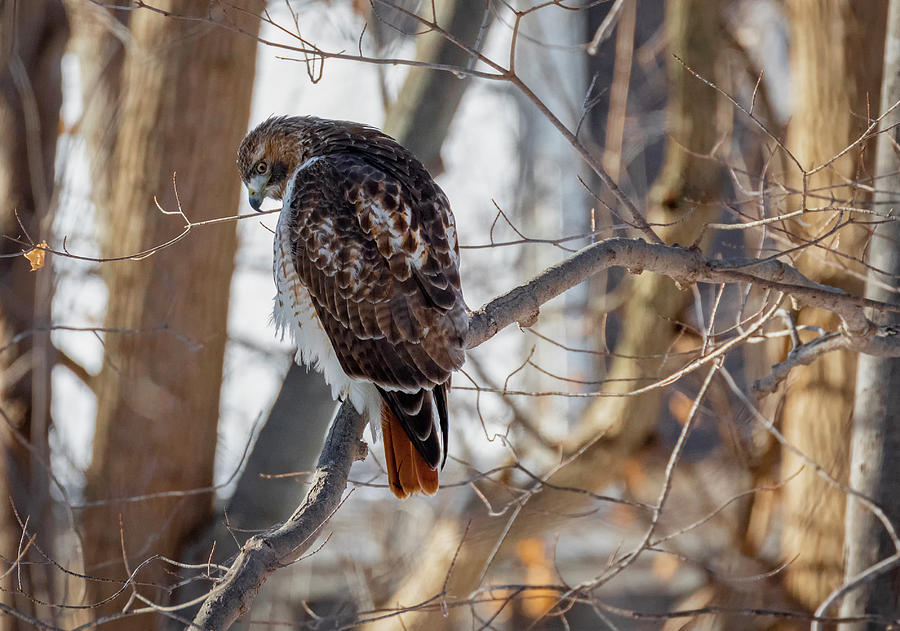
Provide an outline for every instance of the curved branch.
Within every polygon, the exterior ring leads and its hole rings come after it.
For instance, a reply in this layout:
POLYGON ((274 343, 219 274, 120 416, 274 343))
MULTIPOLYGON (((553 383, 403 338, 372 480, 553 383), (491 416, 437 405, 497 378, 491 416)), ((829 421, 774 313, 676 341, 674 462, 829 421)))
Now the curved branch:
POLYGON ((278 569, 296 559, 306 551, 340 505, 352 463, 366 452, 360 450, 360 441, 366 422, 346 400, 339 409, 329 431, 306 497, 290 518, 276 530, 249 538, 226 575, 210 592, 189 629, 224 631, 239 617, 247 612, 265 580, 278 569))
POLYGON ((586 247, 527 282, 493 300, 471 315, 467 344, 468 348, 476 347, 513 322, 529 325, 537 316, 541 305, 598 272, 609 267, 623 267, 634 274, 649 271, 664 275, 685 286, 698 282, 719 283, 753 283, 764 288, 783 292, 803 304, 835 312, 843 319, 847 334, 857 341, 853 346, 864 353, 893 356, 900 352, 900 337, 875 326, 866 316, 864 307, 893 312, 900 310, 897 306, 853 296, 839 289, 811 281, 793 267, 777 260, 757 261, 746 259, 716 260, 704 257, 698 250, 650 243, 637 239, 611 238, 586 247))
MULTIPOLYGON (((527 282, 494 299, 470 315, 467 348, 479 346, 511 323, 531 324, 537 317, 542 305, 601 270, 614 266, 623 267, 634 274, 646 270, 665 275, 685 285, 697 282, 724 283, 752 283, 789 294, 802 303, 831 310, 843 318, 848 332, 834 333, 860 352, 900 356, 900 336, 875 325, 865 316, 864 307, 897 312, 897 306, 852 296, 840 290, 808 280, 793 267, 775 260, 760 263, 744 260, 712 260, 696 250, 615 237, 586 247, 527 282)), ((361 456, 360 444, 365 422, 349 403, 343 402, 330 429, 306 497, 291 517, 280 527, 247 541, 226 575, 209 594, 189 629, 225 631, 239 617, 248 611, 261 586, 270 575, 305 552, 340 505, 352 463, 361 456)))

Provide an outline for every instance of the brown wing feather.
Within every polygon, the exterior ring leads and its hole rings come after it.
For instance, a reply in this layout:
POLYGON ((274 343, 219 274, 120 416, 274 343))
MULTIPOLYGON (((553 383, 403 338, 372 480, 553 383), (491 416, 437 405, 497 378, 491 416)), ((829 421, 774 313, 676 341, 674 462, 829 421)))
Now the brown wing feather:
MULTIPOLYGON (((452 372, 463 364, 467 319, 459 283, 455 252, 446 233, 455 227, 445 197, 424 170, 412 157, 394 155, 385 168, 371 164, 376 158, 383 159, 389 152, 379 144, 373 155, 350 151, 323 157, 297 172, 283 212, 289 212, 294 264, 299 277, 308 290, 321 323, 331 341, 343 370, 351 377, 369 380, 377 385, 385 403, 424 462, 434 470, 441 461, 441 444, 446 457, 447 420, 445 383, 452 372), (442 437, 434 433, 434 410, 438 416, 442 437), (438 397, 431 391, 440 388, 438 397)), ((415 475, 405 468, 401 488, 407 488, 414 476, 426 490, 433 486, 430 474, 418 467, 415 475)), ((392 438, 394 461, 407 461, 396 437, 392 438)))

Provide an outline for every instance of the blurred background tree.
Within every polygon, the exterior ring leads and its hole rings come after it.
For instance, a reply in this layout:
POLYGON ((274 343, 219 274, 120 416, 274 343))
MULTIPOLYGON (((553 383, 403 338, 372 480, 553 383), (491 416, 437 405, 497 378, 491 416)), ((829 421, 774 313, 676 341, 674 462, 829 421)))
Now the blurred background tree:
MULTIPOLYGON (((791 52, 793 115, 787 131, 786 145, 806 170, 827 162, 861 135, 878 112, 887 2, 858 3, 839 1, 798 0, 787 3, 791 27, 791 52)), ((803 249, 796 259, 798 268, 809 278, 861 295, 864 287, 864 266, 854 259, 865 250, 871 229, 863 223, 855 224, 853 215, 814 211, 837 204, 859 208, 872 202, 870 190, 847 183, 871 181, 875 147, 863 143, 817 173, 808 176, 792 168, 786 175, 786 184, 797 193, 785 198, 784 210, 803 207, 813 211, 789 226, 789 234, 801 244, 815 240, 817 246, 803 249)), ((843 534, 845 495, 821 479, 789 451, 783 451, 781 465, 783 474, 800 471, 796 479, 785 487, 782 557, 792 562, 784 574, 789 595, 812 610, 843 580, 843 534)), ((856 365, 856 355, 839 351, 819 359, 815 364, 795 370, 786 386, 780 412, 785 435, 790 442, 840 480, 847 481, 856 365)), ((839 325, 839 320, 819 309, 802 309, 797 315, 797 323, 831 330, 839 325)))
MULTIPOLYGON (((186 238, 141 260, 84 262, 52 253, 45 268, 33 273, 19 254, 38 241, 102 260, 144 251, 177 236, 185 225, 244 211, 233 152, 248 127, 272 113, 314 113, 375 123, 412 149, 446 188, 458 218, 466 293, 472 309, 588 244, 613 236, 643 236, 596 166, 639 208, 661 240, 749 270, 774 257, 817 282, 887 302, 896 301, 897 275, 874 246, 873 231, 896 251, 894 170, 875 166, 876 119, 891 106, 885 46, 888 0, 618 0, 598 3, 398 2, 219 0, 158 0, 124 8, 87 0, 3 2, 2 154, 0 284, 0 441, 4 448, 0 535, 0 629, 106 627, 129 629, 184 628, 212 581, 249 536, 287 517, 304 494, 335 405, 319 376, 291 363, 289 345, 269 341, 271 216, 194 227, 186 238)), ((854 415, 863 416, 856 350, 833 351, 795 368, 774 392, 756 400, 751 384, 844 326, 835 312, 783 303, 781 314, 741 339, 774 295, 753 283, 678 283, 664 275, 612 267, 542 307, 539 319, 475 349, 454 384, 451 458, 438 496, 397 502, 387 496, 376 453, 352 469, 353 490, 324 530, 321 550, 276 573, 237 627, 410 629, 805 628, 811 614, 851 575, 896 552, 878 525, 853 526, 858 508, 834 482, 857 484, 849 474, 854 415), (737 349, 665 385, 634 393, 714 354, 739 337, 737 349), (786 443, 756 420, 773 419, 786 443)), ((889 580, 843 613, 880 613, 872 629, 895 617, 889 580)), ((891 491, 857 478, 895 516, 891 491)), ((898 360, 875 357, 888 376, 898 360)), ((876 447, 859 442, 857 464, 876 447)), ((870 316, 880 325, 891 322, 883 309, 870 316)))
MULTIPOLYGON (((40 0, 19 5, 13 2, 0 3, 2 34, 0 45, 0 189, 0 234, 8 236, 0 242, 0 446, 0 498, 0 559, 16 559, 21 548, 21 521, 27 517, 42 546, 49 547, 54 537, 48 472, 51 387, 50 370, 55 359, 48 329, 53 287, 48 274, 34 274, 17 256, 33 238, 49 234, 54 196, 55 155, 61 100, 60 63, 68 37, 68 24, 63 6, 58 0, 40 0)), ((17 576, 2 572, 0 602, 35 615, 47 616, 51 612, 23 594, 32 594, 50 603, 55 597, 52 572, 44 567, 27 568, 17 576)), ((0 630, 27 629, 11 617, 0 615, 0 630)))
MULTIPOLYGON (((235 225, 227 223, 210 229, 207 248, 184 242, 158 253, 148 268, 129 260, 102 267, 109 294, 105 326, 126 331, 106 339, 103 368, 96 380, 98 407, 91 465, 87 473, 85 499, 93 505, 82 513, 85 572, 113 582, 89 582, 88 600, 107 603, 97 611, 101 615, 119 611, 131 594, 108 600, 148 552, 175 559, 211 510, 210 494, 122 503, 122 497, 212 486, 229 293, 236 243, 235 225)), ((145 250, 174 236, 179 228, 163 214, 145 212, 153 199, 170 212, 183 207, 191 222, 214 218, 237 206, 240 194, 232 153, 248 125, 258 21, 253 16, 263 8, 261 0, 210 8, 175 0, 157 9, 202 18, 208 14, 248 30, 249 37, 240 37, 204 20, 173 19, 145 10, 127 16, 127 47, 103 44, 111 29, 82 51, 82 65, 87 68, 86 101, 95 89, 108 93, 93 106, 86 133, 91 140, 92 177, 102 184, 94 191, 99 213, 101 253, 108 257, 145 250)), ((158 622, 149 616, 108 625, 121 629, 156 628, 158 622)), ((162 581, 166 569, 158 565, 146 573, 147 581, 162 581)), ((116 16, 85 6, 95 16, 114 21, 116 16)), ((165 588, 149 597, 165 603, 165 588)))

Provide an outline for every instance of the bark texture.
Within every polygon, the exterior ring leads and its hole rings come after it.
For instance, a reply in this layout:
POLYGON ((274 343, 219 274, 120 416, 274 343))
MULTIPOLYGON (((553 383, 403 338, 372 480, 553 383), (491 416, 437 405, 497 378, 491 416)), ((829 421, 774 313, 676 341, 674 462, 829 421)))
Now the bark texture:
MULTIPOLYGON (((868 356, 860 356, 858 361, 851 449, 850 486, 874 500, 895 524, 900 522, 900 427, 896 422, 900 408, 900 359, 868 356)), ((844 575, 847 580, 895 552, 879 521, 855 499, 848 497, 844 548, 846 563, 844 575)), ((891 222, 875 227, 867 260, 872 267, 868 272, 867 297, 886 302, 899 303, 897 293, 884 287, 896 287, 900 272, 900 223, 891 222)), ((896 173, 900 172, 900 157, 897 152, 899 114, 896 110, 881 121, 881 128, 885 132, 878 138, 875 171, 876 192, 874 196, 875 209, 883 213, 894 206, 896 173)), ((896 585, 900 576, 894 571, 846 596, 840 614, 849 617, 866 614, 893 615, 900 606, 896 585)), ((880 112, 885 113, 900 100, 900 0, 891 0, 888 13, 880 107, 880 112)), ((897 314, 885 314, 874 318, 879 325, 899 325, 897 314)), ((860 631, 877 628, 874 624, 856 623, 847 627, 849 631, 860 631)))
MULTIPOLYGON (((870 104, 878 103, 886 4, 883 0, 861 3, 850 0, 791 0, 787 5, 791 22, 791 64, 794 107, 786 145, 806 170, 824 163, 850 144, 866 128, 870 104)), ((842 580, 844 512, 846 498, 807 467, 785 487, 782 556, 792 560, 785 573, 785 583, 791 597, 813 610, 842 580)), ((856 358, 851 352, 837 352, 824 356, 810 366, 794 370, 787 384, 780 414, 784 433, 789 441, 840 480, 847 480, 849 433, 853 405, 856 358)), ((838 223, 848 220, 848 214, 831 211, 805 213, 803 219, 787 226, 800 240, 822 238, 821 247, 807 247, 796 261, 799 270, 812 279, 842 288, 855 295, 862 294, 862 280, 848 272, 862 272, 862 266, 840 254, 860 257, 869 233, 862 225, 850 225, 826 237, 838 223)), ((870 175, 874 152, 861 145, 819 172, 806 178, 796 170, 788 176, 789 185, 808 194, 789 197, 790 211, 803 206, 810 211, 833 205, 862 205, 867 195, 844 184, 870 175)), ((797 316, 798 323, 836 331, 841 323, 835 315, 812 309, 802 309, 797 316)), ((796 474, 804 464, 788 450, 782 451, 782 478, 796 474)))
MULTIPOLYGON (((26 598, 13 595, 17 590, 16 570, 7 574, 9 564, 17 558, 22 530, 11 506, 13 504, 23 520, 30 516, 29 529, 44 547, 52 541, 47 471, 42 462, 48 458, 47 434, 49 423, 51 348, 49 331, 35 331, 32 327, 48 325, 52 280, 49 266, 32 273, 24 257, 0 258, 0 452, 0 576, 0 602, 34 614, 38 605, 26 598), (18 334, 29 332, 17 342, 13 338, 18 334)), ((0 180, 0 235, 27 242, 29 236, 39 242, 49 227, 54 190, 54 166, 61 100, 60 62, 68 35, 67 19, 60 0, 34 0, 30 2, 0 2, 0 180)), ((45 567, 28 565, 22 567, 23 590, 40 598, 49 598, 50 581, 45 567)), ((8 239, 0 239, 0 255, 18 253, 26 247, 8 239)), ((0 616, 0 630, 7 631, 28 628, 10 616, 0 616)))
MULTIPOLYGON (((208 516, 213 495, 122 503, 116 499, 155 492, 207 487, 212 483, 229 291, 236 241, 235 226, 229 223, 203 230, 202 237, 186 240, 148 259, 107 264, 103 268, 110 295, 105 325, 134 332, 107 336, 99 386, 96 431, 86 493, 89 502, 109 501, 86 510, 83 516, 86 568, 88 574, 122 580, 143 560, 156 553, 176 559, 185 538, 208 516)), ((110 155, 93 162, 108 180, 108 196, 100 205, 102 251, 109 256, 138 251, 165 241, 183 228, 179 216, 164 216, 153 206, 154 195, 168 211, 178 207, 172 184, 173 171, 178 173, 178 193, 183 211, 194 221, 232 214, 239 201, 240 185, 234 166, 235 149, 247 128, 257 42, 203 20, 185 20, 137 10, 130 15, 128 46, 119 79, 121 106, 110 155)), ((221 4, 212 8, 214 20, 234 22, 253 34, 259 22, 237 8, 254 13, 262 9, 262 0, 248 0, 222 13, 221 4)), ((183 0, 169 0, 156 6, 176 14, 206 17, 209 6, 183 0)), ((90 582, 89 597, 93 602, 110 595, 118 584, 90 582)), ((123 621, 118 628, 151 629, 158 623, 152 616, 123 621)), ((140 574, 143 581, 164 581, 163 568, 155 563, 140 574)), ((146 597, 164 602, 165 591, 148 586, 139 588, 146 597)), ((124 601, 118 598, 97 614, 123 607, 124 601)))

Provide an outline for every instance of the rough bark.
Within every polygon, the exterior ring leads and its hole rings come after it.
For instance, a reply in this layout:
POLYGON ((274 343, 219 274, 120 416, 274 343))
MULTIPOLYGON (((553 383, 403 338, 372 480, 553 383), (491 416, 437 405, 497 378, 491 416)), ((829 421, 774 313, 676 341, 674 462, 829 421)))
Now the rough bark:
MULTIPOLYGON (((794 107, 786 145, 806 170, 821 164, 849 145, 865 129, 868 104, 878 102, 886 1, 858 3, 851 0, 793 0, 787 4, 791 21, 791 60, 794 107)), ((785 572, 785 584, 792 598, 813 610, 842 580, 844 495, 806 468, 785 487, 782 556, 792 561, 785 572)), ((847 480, 849 425, 853 409, 856 357, 847 351, 824 356, 811 365, 794 371, 786 387, 781 416, 783 431, 789 441, 840 480, 847 480)), ((846 205, 865 203, 865 194, 843 185, 871 173, 871 152, 861 145, 822 171, 804 179, 800 172, 789 173, 788 184, 799 190, 815 191, 815 195, 791 197, 787 210, 823 208, 831 204, 831 197, 846 205)), ((861 266, 838 256, 835 251, 857 257, 863 252, 867 231, 859 225, 846 227, 820 243, 832 252, 810 246, 796 259, 799 270, 814 280, 835 285, 859 296, 863 283, 846 272, 847 267, 858 272, 861 266)), ((836 211, 804 214, 803 221, 788 224, 792 233, 806 239, 818 237, 842 219, 836 211)), ((798 313, 797 323, 836 330, 840 322, 834 315, 806 308, 798 313)), ((782 451, 782 478, 793 475, 804 467, 792 452, 782 451)))
MULTIPOLYGON (((895 524, 900 523, 900 429, 896 421, 900 407, 900 359, 865 356, 858 359, 851 447, 850 486, 875 501, 895 524)), ((844 574, 845 582, 895 551, 878 520, 855 499, 847 497, 844 552, 846 563, 844 574)), ((896 293, 885 289, 884 285, 896 287, 900 272, 900 223, 890 222, 875 227, 869 251, 869 282, 866 289, 866 297, 896 304, 900 302, 896 293)), ((874 208, 884 213, 894 205, 896 196, 896 175, 900 170, 897 148, 900 114, 896 110, 880 122, 883 133, 877 141, 874 208)), ((846 596, 840 614, 847 617, 867 614, 894 615, 900 606, 896 586, 900 576, 894 571, 846 596)), ((891 0, 888 13, 880 107, 880 112, 885 112, 900 100, 900 0, 891 0)), ((880 325, 900 325, 899 315, 886 313, 873 319, 880 325)), ((848 631, 874 630, 879 625, 857 623, 847 626, 848 631)))
MULTIPOLYGON (((99 386, 96 431, 86 493, 89 502, 109 501, 86 510, 83 516, 86 570, 90 574, 122 580, 139 562, 156 553, 176 558, 183 541, 208 514, 212 500, 192 497, 189 503, 170 498, 123 503, 116 499, 141 494, 210 486, 212 477, 230 281, 236 242, 234 224, 211 227, 200 238, 184 241, 146 260, 114 263, 103 267, 110 292, 106 325, 135 333, 107 336, 99 386)), ((108 197, 100 206, 102 251, 108 255, 135 251, 163 241, 182 228, 180 218, 161 214, 153 205, 154 195, 169 211, 177 207, 171 180, 177 170, 179 202, 191 221, 219 217, 238 206, 240 183, 234 172, 234 151, 247 127, 255 64, 255 41, 204 21, 184 20, 138 10, 129 17, 131 42, 124 59, 116 137, 104 168, 109 170, 108 197)), ((156 3, 163 10, 206 17, 209 6, 183 0, 156 3)), ((217 4, 212 17, 236 22, 253 34, 259 22, 235 8, 221 14, 217 4)), ((117 584, 89 582, 89 600, 98 601, 116 590, 117 584)), ((158 622, 148 615, 116 624, 129 629, 153 629, 158 622)), ((161 566, 156 563, 140 574, 144 581, 165 581, 161 566)), ((139 590, 154 601, 165 600, 164 591, 142 586, 139 590)), ((262 0, 248 0, 238 5, 252 13, 262 9, 262 0)), ((123 606, 125 601, 118 599, 98 611, 98 615, 123 606)))
MULTIPOLYGON (((65 13, 60 0, 35 0, 27 3, 0 2, 0 207, 0 235, 27 242, 29 236, 38 241, 49 227, 54 188, 54 164, 61 97, 60 62, 69 33, 65 13)), ((18 555, 21 528, 10 504, 14 504, 23 519, 30 516, 29 528, 48 549, 52 538, 49 519, 50 505, 46 470, 40 460, 48 463, 47 431, 49 427, 51 334, 37 331, 14 344, 14 335, 49 323, 52 280, 49 266, 35 273, 22 257, 0 258, 0 430, 0 574, 4 574, 18 555)), ((26 613, 39 606, 26 598, 17 596, 16 571, 0 579, 0 603, 16 606, 26 613)), ((23 567, 24 591, 44 599, 48 598, 49 579, 43 566, 23 567)), ((19 253, 25 246, 8 239, 0 239, 0 255, 19 253)), ((28 628, 10 616, 0 616, 0 629, 7 631, 28 628)))
MULTIPOLYGON (((674 224, 655 229, 666 243, 692 243, 709 220, 719 211, 713 206, 703 206, 720 195, 721 173, 712 161, 702 160, 685 152, 683 146, 702 154, 711 150, 721 132, 711 123, 719 104, 714 92, 703 87, 673 60, 669 65, 670 99, 667 111, 671 136, 678 142, 669 144, 664 170, 649 205, 648 221, 674 224), (700 204, 681 203, 688 198, 700 204)), ((575 430, 571 443, 573 449, 594 440, 575 461, 549 478, 554 485, 596 490, 612 482, 626 459, 644 445, 655 427, 660 407, 660 396, 657 391, 634 397, 597 399, 575 430)), ((660 354, 667 349, 676 331, 669 324, 690 297, 668 278, 646 273, 635 280, 633 293, 622 316, 625 327, 615 351, 626 356, 660 354)), ((693 68, 708 77, 714 77, 719 31, 719 2, 680 0, 667 4, 666 27, 671 52, 675 52, 693 68)), ((466 539, 446 586, 449 596, 465 598, 478 585, 488 557, 507 525, 507 517, 488 517, 480 503, 471 505, 472 521, 468 529, 479 536, 466 539)), ((414 604, 441 592, 456 545, 462 536, 462 523, 440 525, 442 536, 424 549, 418 567, 390 599, 390 603, 414 604)), ((567 521, 565 516, 579 510, 579 497, 545 488, 528 502, 511 527, 498 554, 504 555, 518 538, 544 532, 567 521)), ((440 612, 412 612, 402 617, 408 629, 431 629, 452 628, 455 613, 445 619, 440 612)), ((612 378, 644 376, 650 365, 616 360, 605 377, 612 378)), ((388 620, 367 624, 366 629, 392 629, 396 621, 388 620)), ((659 369, 659 360, 650 363, 653 370, 659 369)))

